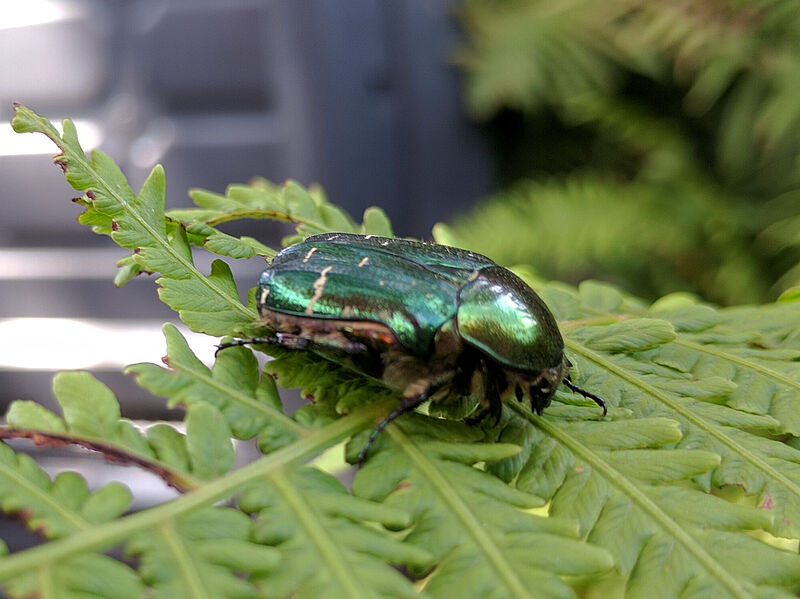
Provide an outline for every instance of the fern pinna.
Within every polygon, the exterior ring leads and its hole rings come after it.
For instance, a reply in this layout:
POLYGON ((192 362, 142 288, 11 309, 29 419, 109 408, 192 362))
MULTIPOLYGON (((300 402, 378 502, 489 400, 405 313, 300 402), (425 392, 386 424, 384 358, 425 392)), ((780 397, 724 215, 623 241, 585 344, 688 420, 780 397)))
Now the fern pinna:
MULTIPOLYGON (((78 475, 65 472, 51 479, 27 456, 0 445, 1 508, 46 537, 40 546, 0 557, 0 581, 12 597, 421 597, 791 597, 800 586, 800 452, 796 448, 800 424, 800 309, 792 292, 776 304, 718 310, 679 293, 648 305, 607 285, 587 281, 577 289, 557 283, 543 284, 522 267, 516 272, 538 289, 559 322, 576 380, 608 401, 608 418, 585 408, 568 391, 558 390, 553 405, 540 416, 518 403, 505 404, 500 420, 467 425, 442 408, 409 414, 390 425, 348 490, 333 476, 354 461, 372 427, 397 405, 394 394, 375 382, 309 354, 264 348, 275 356, 262 371, 250 348, 222 351, 211 368, 196 358, 174 325, 165 325, 166 365, 138 364, 128 368, 142 387, 186 410, 183 428, 155 422, 143 430, 122 417, 113 392, 86 372, 61 373, 53 381, 60 414, 27 400, 12 403, 0 435, 54 444, 74 443, 158 475, 181 492, 178 498, 129 515, 130 492, 118 483, 92 491, 78 475), (284 413, 273 379, 315 399, 292 415, 284 413), (235 440, 254 439, 263 456, 233 470, 235 440), (129 559, 117 559, 104 552, 121 545, 129 559)), ((215 225, 236 218, 274 218, 296 224, 299 237, 331 230, 388 235, 392 232, 381 210, 369 209, 360 225, 329 203, 319 190, 263 182, 231 187, 225 195, 193 191, 199 209, 164 213, 164 172, 157 166, 138 194, 131 191, 119 169, 99 150, 85 156, 69 120, 61 133, 26 107, 18 106, 13 125, 18 132, 42 131, 58 145, 68 182, 83 194, 81 221, 133 252, 120 263, 119 285, 141 271, 158 272, 159 295, 191 329, 216 336, 251 334, 256 315, 253 293, 244 305, 225 262, 217 259, 207 275, 194 266, 193 245, 229 258, 276 254, 258 241, 224 234, 215 225)))

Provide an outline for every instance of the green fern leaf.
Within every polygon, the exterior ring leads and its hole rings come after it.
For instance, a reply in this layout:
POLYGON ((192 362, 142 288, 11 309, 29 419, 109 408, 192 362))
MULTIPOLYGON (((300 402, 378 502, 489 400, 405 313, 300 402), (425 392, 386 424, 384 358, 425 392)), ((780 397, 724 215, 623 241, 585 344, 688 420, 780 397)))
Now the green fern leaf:
POLYGON ((256 586, 248 578, 255 574, 272 570, 281 558, 275 549, 251 542, 253 523, 242 512, 228 508, 208 508, 182 516, 173 521, 163 523, 155 530, 137 535, 127 544, 126 552, 141 559, 140 571, 143 580, 153 588, 155 597, 172 598, 186 597, 231 598, 260 596, 256 586))
POLYGON ((276 357, 265 365, 265 371, 273 376, 279 384, 285 388, 299 388, 304 397, 313 398, 317 411, 329 416, 351 412, 357 407, 391 398, 397 397, 397 393, 377 383, 333 363, 318 359, 310 352, 294 352, 269 348, 269 352, 276 357))
POLYGON ((31 597, 36 596, 57 599, 90 598, 105 599, 140 599, 147 591, 137 574, 128 566, 107 556, 94 554, 86 554, 68 558, 56 565, 34 568, 14 580, 7 589, 11 597, 31 597))
MULTIPOLYGON (((13 402, 6 416, 6 427, 0 430, 0 438, 30 438, 41 444, 61 445, 65 443, 76 444, 101 453, 110 460, 146 468, 181 491, 199 487, 202 481, 224 474, 232 465, 234 456, 229 423, 212 403, 199 401, 190 404, 186 420, 186 435, 163 423, 155 424, 142 431, 128 420, 120 417, 119 405, 111 390, 87 372, 64 372, 55 376, 53 385, 54 393, 63 413, 61 417, 32 402, 26 401, 13 402)), ((91 513, 103 514, 103 508, 91 513)))
MULTIPOLYGON (((63 539, 4 558, 0 562, 0 580, 13 579, 12 586, 22 576, 36 569, 47 571, 60 567, 69 558, 77 553, 104 549, 133 538, 132 552, 145 554, 167 544, 165 559, 178 562, 180 572, 162 578, 158 567, 160 554, 148 561, 142 573, 157 587, 163 583, 169 591, 196 597, 202 588, 194 574, 197 568, 205 563, 225 565, 233 572, 258 573, 272 561, 272 551, 243 545, 234 538, 232 543, 229 518, 250 522, 249 518, 236 516, 213 518, 191 517, 198 509, 241 492, 247 485, 284 477, 283 470, 294 461, 306 458, 362 429, 388 408, 386 404, 378 404, 309 433, 289 446, 278 450, 263 459, 217 479, 168 503, 113 521, 86 527, 63 539), (198 555, 190 552, 190 540, 197 540, 198 555), (204 540, 223 538, 222 546, 204 540), (265 556, 265 561, 259 566, 259 555, 265 556), (154 536, 164 542, 151 543, 154 536), (185 522, 187 530, 180 532, 185 522)), ((350 511, 372 521, 380 521, 394 527, 402 526, 408 520, 396 510, 354 502, 350 511)), ((225 592, 240 593, 247 585, 231 580, 230 573, 212 567, 208 573, 210 585, 223 585, 225 592)), ((395 555, 407 556, 399 561, 419 562, 425 559, 422 552, 398 547, 395 555)), ((46 488, 50 480, 37 468, 34 483, 14 490, 17 497, 30 486, 46 488)), ((36 588, 41 591, 47 580, 38 579, 29 583, 28 589, 36 588)), ((22 456, 18 458, 24 473, 34 462, 22 456)), ((24 497, 24 505, 36 505, 36 500, 24 497)), ((14 457, 9 448, 1 447, 14 457)))
MULTIPOLYGON (((607 571, 614 564, 610 555, 579 540, 571 523, 564 519, 534 516, 524 511, 542 505, 542 498, 515 490, 471 467, 475 463, 500 459, 517 452, 513 445, 458 445, 453 437, 466 428, 468 434, 475 434, 463 425, 444 427, 437 420, 420 417, 407 419, 388 429, 392 444, 384 451, 379 451, 358 473, 353 484, 354 494, 410 510, 416 525, 405 542, 428 549, 442 563, 425 587, 432 596, 499 597, 532 597, 534 592, 549 597, 573 597, 572 590, 558 577, 597 574, 607 571), (442 428, 450 429, 450 442, 435 439, 443 436, 442 428)), ((387 447, 388 440, 381 440, 381 447, 387 447)))
MULTIPOLYGON (((504 107, 509 106, 534 112, 542 106, 565 97, 573 97, 600 89, 614 88, 619 71, 609 58, 611 44, 604 40, 601 31, 590 31, 587 25, 592 15, 583 14, 567 3, 547 7, 533 3, 516 2, 502 7, 496 3, 469 2, 461 12, 462 20, 473 41, 472 47, 463 48, 458 57, 467 74, 466 101, 475 116, 486 118, 504 107)), ((619 8, 607 6, 609 20, 619 8)))
POLYGON ((275 448, 296 438, 304 430, 302 426, 284 414, 273 379, 268 376, 259 376, 258 364, 252 352, 244 348, 229 348, 219 354, 213 368, 209 369, 193 354, 180 332, 172 325, 166 324, 163 329, 167 342, 166 368, 146 363, 129 366, 125 371, 136 376, 139 384, 153 393, 169 397, 169 406, 191 406, 203 403, 212 405, 219 409, 236 437, 242 439, 248 439, 258 434, 261 446, 275 448))
POLYGON ((164 213, 164 173, 161 167, 154 168, 137 197, 129 187, 123 174, 110 158, 98 150, 93 151, 90 163, 80 146, 72 122, 65 119, 63 136, 46 120, 24 106, 18 105, 12 125, 17 132, 41 132, 48 136, 62 151, 54 160, 64 168, 67 180, 74 188, 86 194, 83 202, 87 207, 82 221, 92 224, 95 232, 107 234, 123 247, 135 250, 132 261, 124 264, 125 271, 117 277, 123 283, 136 271, 160 272, 163 276, 155 282, 160 285, 159 296, 178 313, 192 329, 214 335, 225 335, 255 320, 255 313, 241 304, 229 267, 220 261, 215 262, 208 277, 202 275, 194 265, 189 244, 184 229, 166 221, 164 213))
POLYGON ((387 564, 392 564, 424 569, 431 566, 431 556, 427 551, 395 540, 379 529, 367 526, 361 522, 378 522, 393 529, 403 529, 411 522, 406 511, 351 497, 343 486, 332 477, 310 468, 291 472, 276 472, 266 481, 251 485, 242 497, 240 505, 245 511, 257 514, 255 538, 264 543, 276 546, 281 554, 283 566, 278 574, 262 581, 266 597, 311 596, 323 589, 326 597, 418 597, 411 583, 387 564))
MULTIPOLYGON (((723 587, 735 596, 750 596, 742 589, 773 585, 776 591, 793 586, 800 575, 800 563, 791 554, 733 531, 770 528, 773 516, 765 511, 729 503, 682 484, 669 484, 695 477, 717 466, 721 459, 715 454, 701 451, 625 449, 624 433, 612 439, 613 452, 603 451, 605 441, 601 423, 582 423, 578 426, 548 422, 539 424, 548 435, 557 439, 540 445, 535 442, 530 469, 520 474, 520 482, 536 480, 535 468, 549 470, 558 490, 552 497, 551 514, 579 521, 581 535, 592 543, 606 548, 616 556, 618 572, 627 579, 626 597, 653 596, 652 587, 659 587, 658 596, 669 597, 680 596, 680 590, 691 581, 704 580, 704 586, 719 592, 723 587), (758 559, 773 565, 775 578, 765 577, 763 571, 743 563, 742 559, 758 559), (652 559, 650 551, 661 552, 664 560, 676 563, 666 578, 664 561, 652 559), (746 558, 740 546, 748 546, 752 558, 746 558), (596 434, 586 434, 586 427, 597 427, 596 434)), ((638 445, 642 436, 633 435, 628 441, 638 445)))
MULTIPOLYGON (((797 366, 792 353, 777 356, 750 343, 751 338, 735 332, 727 344, 724 324, 714 328, 713 345, 696 341, 709 336, 709 329, 700 333, 681 333, 674 342, 658 350, 646 351, 639 355, 607 356, 589 349, 581 343, 581 334, 577 331, 567 339, 567 345, 579 358, 582 374, 597 382, 592 384, 601 394, 608 390, 609 396, 618 398, 619 404, 636 414, 661 415, 678 418, 685 431, 684 443, 687 447, 708 449, 720 454, 724 460, 708 482, 714 486, 739 485, 749 494, 756 496, 760 505, 768 505, 776 516, 770 529, 773 534, 793 536, 798 535, 800 488, 796 465, 800 458, 800 454, 783 444, 763 437, 793 426, 798 399, 797 366), (692 384, 678 384, 682 379, 692 384)), ((792 321, 797 312, 786 309, 783 317, 792 321)))
POLYGON ((209 479, 223 474, 229 470, 233 464, 235 455, 231 439, 231 430, 221 413, 213 406, 207 403, 199 403, 189 408, 186 419, 187 435, 186 449, 192 469, 201 479, 209 479))
POLYGON ((370 206, 364 213, 362 225, 358 225, 341 208, 329 203, 321 189, 313 187, 308 190, 291 180, 281 188, 261 178, 250 185, 230 185, 224 195, 204 190, 194 189, 189 193, 199 208, 175 210, 168 213, 169 217, 186 225, 189 232, 194 236, 193 242, 217 254, 237 258, 244 258, 259 255, 267 257, 275 256, 275 251, 248 237, 236 238, 221 232, 213 227, 232 220, 245 219, 267 219, 292 223, 296 227, 297 235, 285 239, 284 246, 314 234, 334 231, 392 236, 391 224, 382 209, 370 206))
POLYGON ((131 498, 129 490, 118 483, 110 483, 94 494, 90 493, 83 478, 73 472, 64 472, 52 479, 26 454, 16 455, 6 444, 0 444, 0 505, 5 513, 17 515, 25 521, 28 527, 49 538, 59 538, 77 531, 90 530, 94 522, 114 520, 128 508, 131 498), (94 511, 102 505, 102 511, 94 511))

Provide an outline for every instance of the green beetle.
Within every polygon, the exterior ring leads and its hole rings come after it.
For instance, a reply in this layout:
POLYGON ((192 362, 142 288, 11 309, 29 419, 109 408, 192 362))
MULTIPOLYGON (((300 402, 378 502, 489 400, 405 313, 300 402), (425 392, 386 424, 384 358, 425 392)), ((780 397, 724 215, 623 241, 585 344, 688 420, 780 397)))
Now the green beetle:
POLYGON ((260 277, 256 296, 262 325, 270 331, 270 336, 235 340, 219 347, 264 343, 291 349, 308 350, 372 378, 402 393, 401 404, 376 427, 358 458, 362 462, 376 437, 391 421, 427 400, 442 401, 467 394, 479 394, 484 408, 481 413, 500 418, 503 396, 512 392, 520 402, 527 394, 537 414, 548 406, 559 383, 597 403, 606 415, 604 400, 574 385, 569 378, 570 363, 564 355, 564 345, 554 317, 539 296, 516 275, 482 255, 442 245, 370 235, 335 233, 313 236, 280 252, 260 277))

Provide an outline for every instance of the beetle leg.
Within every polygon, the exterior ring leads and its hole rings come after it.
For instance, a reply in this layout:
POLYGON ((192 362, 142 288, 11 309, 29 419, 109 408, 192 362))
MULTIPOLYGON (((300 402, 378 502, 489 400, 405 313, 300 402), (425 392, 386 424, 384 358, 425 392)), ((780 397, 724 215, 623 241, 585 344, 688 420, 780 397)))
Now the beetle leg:
POLYGON ((516 385, 515 390, 515 396, 518 402, 522 402, 524 398, 524 392, 521 386, 520 385, 516 385))
POLYGON ((253 337, 251 338, 235 339, 231 341, 216 345, 215 358, 219 352, 230 347, 243 346, 257 344, 275 345, 279 343, 278 339, 269 337, 253 337))
POLYGON ((377 438, 385 429, 388 425, 400 416, 412 410, 428 399, 428 395, 425 393, 413 398, 403 398, 400 405, 386 416, 371 433, 359 454, 357 460, 358 465, 361 466, 365 460, 368 453, 372 445, 377 438))
POLYGON ((221 350, 236 346, 243 346, 255 344, 261 344, 276 345, 289 350, 324 349, 334 349, 349 354, 360 354, 367 353, 368 348, 363 344, 356 341, 349 341, 343 344, 327 343, 311 340, 300 335, 279 332, 273 337, 257 337, 253 338, 237 339, 218 345, 215 355, 221 350))
POLYGON ((481 361, 481 373, 483 381, 483 388, 484 400, 489 404, 481 408, 475 416, 466 419, 465 422, 470 425, 474 425, 480 423, 490 414, 494 421, 493 427, 498 424, 502 415, 502 401, 501 394, 506 385, 506 377, 501 369, 490 363, 481 361))
POLYGON ((278 332, 274 337, 256 337, 252 338, 238 339, 218 345, 215 356, 221 351, 230 347, 258 344, 276 345, 291 350, 298 350, 307 349, 310 344, 308 339, 295 335, 278 332))
POLYGON ((604 400, 601 398, 579 387, 572 382, 569 377, 565 377, 561 382, 572 391, 592 400, 603 409, 603 416, 607 416, 607 408, 604 400))
POLYGON ((485 391, 486 397, 489 403, 489 414, 494 418, 494 427, 499 423, 502 415, 502 401, 501 394, 507 384, 505 375, 501 369, 492 363, 486 365, 485 374, 485 391))
POLYGON ((486 407, 482 406, 475 412, 475 415, 467 418, 464 421, 467 425, 472 426, 479 424, 489 415, 490 409, 486 407))
POLYGON ((357 460, 358 466, 362 465, 373 443, 389 424, 402 415, 413 410, 426 401, 438 390, 452 381, 452 377, 444 377, 439 380, 431 383, 427 387, 417 394, 408 396, 404 395, 400 401, 400 405, 386 416, 371 433, 359 454, 357 460))
POLYGON ((530 387, 529 391, 531 404, 531 410, 540 415, 542 414, 544 408, 550 404, 550 399, 552 394, 552 390, 550 390, 545 394, 538 385, 535 384, 530 387))
POLYGON ((278 332, 280 333, 276 333, 277 345, 290 350, 299 350, 308 349, 311 343, 307 338, 296 335, 278 332))

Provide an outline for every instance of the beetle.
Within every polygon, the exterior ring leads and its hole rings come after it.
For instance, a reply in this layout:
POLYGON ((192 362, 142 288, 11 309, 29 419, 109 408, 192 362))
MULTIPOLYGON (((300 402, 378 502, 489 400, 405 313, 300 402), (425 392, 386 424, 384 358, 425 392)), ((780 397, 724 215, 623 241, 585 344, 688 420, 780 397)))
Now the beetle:
POLYGON ((331 233, 312 236, 279 252, 260 276, 256 295, 260 325, 269 331, 268 336, 234 340, 220 345, 220 350, 237 345, 272 344, 285 348, 311 351, 401 392, 400 404, 375 428, 357 459, 362 463, 375 439, 393 420, 429 399, 439 402, 470 394, 480 397, 482 408, 475 422, 490 413, 499 422, 503 398, 512 393, 521 402, 528 395, 532 409, 541 415, 560 383, 598 404, 606 415, 605 401, 573 384, 569 375, 571 365, 564 353, 564 344, 555 319, 541 298, 515 274, 481 254, 433 243, 371 235, 331 233))

